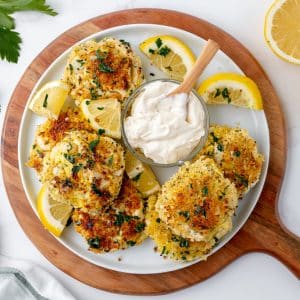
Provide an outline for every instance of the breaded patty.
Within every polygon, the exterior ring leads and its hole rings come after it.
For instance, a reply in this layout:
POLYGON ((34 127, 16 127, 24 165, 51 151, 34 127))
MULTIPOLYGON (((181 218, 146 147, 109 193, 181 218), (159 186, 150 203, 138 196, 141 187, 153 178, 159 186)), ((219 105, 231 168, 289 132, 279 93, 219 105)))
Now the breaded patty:
POLYGON ((189 261, 199 258, 206 259, 206 256, 210 251, 215 244, 218 239, 214 239, 214 238, 207 242, 202 241, 198 242, 192 241, 181 236, 174 234, 167 226, 159 217, 158 213, 155 209, 155 205, 158 197, 154 195, 149 197, 147 210, 146 217, 146 227, 145 232, 149 237, 153 239, 161 256, 166 256, 174 260, 189 261))
POLYGON ((133 52, 128 42, 110 37, 108 37, 99 41, 91 40, 75 46, 69 56, 66 68, 62 80, 70 86, 70 94, 77 104, 86 99, 115 98, 122 101, 128 97, 132 92, 136 88, 143 82, 144 77, 142 71, 140 58, 133 52))
POLYGON ((139 244, 146 238, 144 231, 145 226, 144 213, 144 204, 141 196, 132 183, 125 175, 121 190, 119 195, 111 205, 105 208, 100 209, 92 204, 79 209, 75 209, 72 218, 76 231, 85 238, 89 246, 89 250, 99 253, 105 252, 109 252, 122 249, 139 244))
POLYGON ((90 125, 81 112, 78 108, 68 108, 68 110, 60 113, 58 120, 51 119, 47 119, 43 124, 39 125, 36 131, 35 135, 35 139, 31 150, 29 159, 26 166, 36 169, 38 173, 42 171, 42 161, 45 156, 56 144, 62 140, 66 133, 71 130, 84 130, 90 132, 94 132, 94 129, 90 125))
POLYGON ((264 159, 263 155, 258 153, 256 142, 248 134, 247 130, 238 128, 232 128, 225 126, 215 125, 210 127, 210 131, 207 143, 196 158, 205 155, 213 158, 224 173, 224 176, 234 183, 238 191, 240 198, 252 187, 256 184, 259 179, 264 159))
POLYGON ((231 229, 231 219, 238 202, 238 196, 237 191, 233 183, 226 179, 213 160, 202 155, 198 160, 193 163, 187 163, 181 167, 177 173, 167 182, 163 185, 156 204, 156 208, 160 217, 174 233, 188 239, 195 241, 209 241, 215 236, 219 238, 231 229), (226 223, 227 230, 223 230, 226 223))
POLYGON ((59 142, 48 152, 43 160, 43 165, 40 176, 42 183, 48 183, 49 192, 55 200, 67 203, 76 207, 80 207, 91 202, 96 202, 99 207, 111 202, 118 195, 121 186, 124 169, 124 152, 122 146, 117 143, 111 138, 92 133, 82 130, 75 130, 66 133, 64 138, 59 142))

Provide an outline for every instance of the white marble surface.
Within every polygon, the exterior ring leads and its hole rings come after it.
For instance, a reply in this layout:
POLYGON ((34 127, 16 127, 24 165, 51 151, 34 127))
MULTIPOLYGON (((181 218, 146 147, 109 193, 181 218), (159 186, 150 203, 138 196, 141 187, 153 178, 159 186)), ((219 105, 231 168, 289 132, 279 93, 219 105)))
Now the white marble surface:
MULTIPOLYGON (((15 14, 17 25, 17 30, 21 33, 23 40, 21 57, 17 65, 0 62, 0 82, 1 126, 7 104, 16 84, 28 65, 39 52, 58 35, 67 29, 83 21, 95 16, 117 10, 140 7, 153 7, 173 9, 191 14, 207 20, 222 28, 238 39, 251 51, 261 64, 269 76, 280 98, 286 118, 286 124, 288 135, 288 160, 286 174, 280 197, 280 214, 284 223, 293 232, 300 235, 300 209, 298 188, 299 182, 300 158, 298 154, 300 150, 300 107, 299 82, 300 66, 291 65, 279 59, 266 47, 263 37, 263 26, 264 16, 272 0, 209 0, 171 1, 155 0, 107 1, 87 0, 83 1, 69 0, 51 0, 47 1, 60 13, 55 18, 31 12, 15 14)), ((200 284, 173 294, 159 297, 159 299, 192 299, 197 297, 205 299, 262 299, 299 299, 300 291, 300 285, 298 279, 285 267, 273 258, 263 254, 249 254, 239 259, 213 277, 200 284)), ((12 211, 1 181, 0 238, 0 253, 13 257, 25 259, 39 265, 59 279, 78 299, 145 299, 149 297, 138 297, 114 295, 87 286, 66 275, 48 262, 38 251, 21 229, 12 211)))

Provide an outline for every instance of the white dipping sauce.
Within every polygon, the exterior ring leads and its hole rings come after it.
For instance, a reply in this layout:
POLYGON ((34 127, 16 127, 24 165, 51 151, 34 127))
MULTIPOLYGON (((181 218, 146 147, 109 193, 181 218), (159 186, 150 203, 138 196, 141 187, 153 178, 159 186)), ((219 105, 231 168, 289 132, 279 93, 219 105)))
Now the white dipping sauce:
POLYGON ((193 93, 185 94, 183 93, 168 97, 167 95, 178 86, 176 83, 170 82, 156 81, 146 86, 144 91, 139 94, 132 105, 131 111, 131 115, 125 119, 124 127, 128 141, 133 148, 140 148, 146 157, 150 158, 155 162, 164 164, 176 162, 187 157, 199 142, 201 137, 205 135, 204 123, 205 113, 201 104, 193 93))

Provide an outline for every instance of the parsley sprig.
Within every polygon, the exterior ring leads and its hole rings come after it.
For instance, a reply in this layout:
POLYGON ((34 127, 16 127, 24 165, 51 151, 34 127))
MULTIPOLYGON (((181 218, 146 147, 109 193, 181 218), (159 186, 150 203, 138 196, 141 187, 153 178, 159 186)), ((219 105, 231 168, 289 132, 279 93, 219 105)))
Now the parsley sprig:
POLYGON ((20 53, 20 45, 22 41, 19 32, 14 31, 15 27, 15 23, 13 17, 10 15, 18 11, 37 11, 53 16, 58 15, 50 6, 45 3, 46 0, 0 0, 0 58, 9 62, 17 63, 20 53))

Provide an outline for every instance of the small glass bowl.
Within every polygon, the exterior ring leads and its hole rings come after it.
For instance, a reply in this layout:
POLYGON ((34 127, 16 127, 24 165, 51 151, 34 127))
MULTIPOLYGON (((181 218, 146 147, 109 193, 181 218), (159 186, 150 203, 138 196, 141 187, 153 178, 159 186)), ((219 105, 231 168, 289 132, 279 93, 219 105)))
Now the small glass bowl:
POLYGON ((158 81, 165 82, 171 82, 180 85, 181 82, 176 80, 166 79, 155 79, 157 80, 152 80, 145 83, 138 87, 133 93, 125 102, 121 117, 121 124, 122 138, 123 142, 126 147, 136 158, 145 163, 152 166, 163 167, 169 167, 178 166, 182 165, 185 161, 191 160, 204 146, 207 139, 209 128, 209 116, 207 108, 205 103, 201 96, 193 89, 192 92, 195 95, 202 107, 204 112, 204 130, 205 134, 201 138, 199 142, 191 152, 185 158, 175 162, 171 163, 155 163, 152 159, 145 156, 140 149, 134 149, 130 144, 127 138, 125 128, 125 121, 126 117, 130 115, 132 106, 138 95, 145 90, 147 86, 154 82, 158 81))

